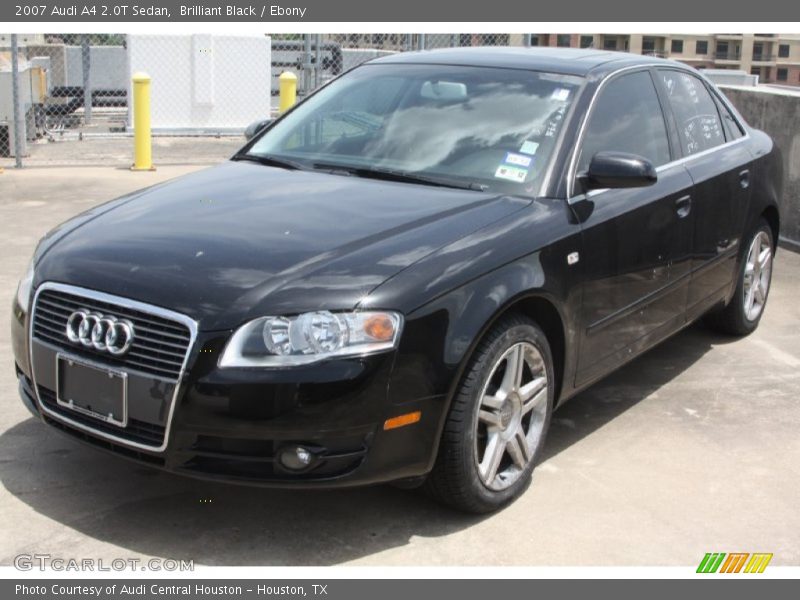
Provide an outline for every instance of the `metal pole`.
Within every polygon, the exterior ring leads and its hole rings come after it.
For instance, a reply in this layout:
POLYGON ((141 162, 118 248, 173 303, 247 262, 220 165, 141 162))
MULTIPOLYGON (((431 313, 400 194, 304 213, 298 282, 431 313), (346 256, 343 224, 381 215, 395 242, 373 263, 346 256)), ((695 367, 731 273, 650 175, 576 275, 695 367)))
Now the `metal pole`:
POLYGON ((84 107, 84 121, 87 125, 91 122, 92 114, 92 92, 90 86, 90 74, 91 64, 89 36, 84 34, 81 41, 82 55, 82 71, 83 85, 84 107))
POLYGON ((425 33, 421 33, 420 35, 419 33, 419 50, 424 50, 426 45, 425 33))
POLYGON ((320 57, 321 35, 316 33, 315 37, 315 41, 314 82, 314 89, 318 88, 320 84, 320 72, 321 68, 320 57))
POLYGON ((532 41, 532 34, 528 33, 529 34, 524 34, 524 46, 527 47, 531 47, 532 41))
POLYGON ((23 129, 21 126, 22 118, 20 108, 20 97, 18 43, 17 34, 11 34, 11 41, 12 65, 12 98, 14 123, 13 127, 14 131, 14 142, 15 168, 22 168, 22 144, 21 137, 23 129))
POLYGON ((303 75, 303 93, 308 95, 311 85, 310 73, 311 65, 311 34, 304 34, 303 75))
POLYGON ((410 34, 406 34, 405 41, 405 51, 411 51, 412 49, 412 34, 408 33, 410 34))

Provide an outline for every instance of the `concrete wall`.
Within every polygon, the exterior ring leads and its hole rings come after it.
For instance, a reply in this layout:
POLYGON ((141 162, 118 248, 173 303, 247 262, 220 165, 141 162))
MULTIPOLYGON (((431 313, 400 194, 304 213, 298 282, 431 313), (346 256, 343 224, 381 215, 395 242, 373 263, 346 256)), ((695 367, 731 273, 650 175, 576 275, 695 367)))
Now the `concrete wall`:
POLYGON ((763 87, 755 88, 720 87, 750 125, 769 133, 783 153, 784 171, 784 196, 781 203, 781 237, 793 247, 800 250, 800 93, 786 91, 772 90, 763 87))
POLYGON ((718 86, 730 86, 753 87, 757 86, 759 82, 759 76, 748 73, 744 71, 731 69, 703 69, 703 75, 718 86))

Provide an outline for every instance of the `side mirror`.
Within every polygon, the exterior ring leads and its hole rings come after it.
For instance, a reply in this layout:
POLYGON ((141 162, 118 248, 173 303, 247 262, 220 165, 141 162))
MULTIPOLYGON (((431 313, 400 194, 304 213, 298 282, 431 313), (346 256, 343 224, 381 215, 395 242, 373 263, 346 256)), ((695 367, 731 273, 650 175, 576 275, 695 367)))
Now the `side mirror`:
POLYGON ((262 120, 256 121, 252 123, 245 129, 244 134, 245 138, 249 141, 251 139, 259 133, 275 119, 269 118, 262 120))
POLYGON ((611 151, 602 151, 595 154, 591 161, 587 172, 581 175, 587 190, 609 188, 626 188, 643 187, 653 185, 657 180, 657 173, 653 164, 648 160, 638 155, 611 151))

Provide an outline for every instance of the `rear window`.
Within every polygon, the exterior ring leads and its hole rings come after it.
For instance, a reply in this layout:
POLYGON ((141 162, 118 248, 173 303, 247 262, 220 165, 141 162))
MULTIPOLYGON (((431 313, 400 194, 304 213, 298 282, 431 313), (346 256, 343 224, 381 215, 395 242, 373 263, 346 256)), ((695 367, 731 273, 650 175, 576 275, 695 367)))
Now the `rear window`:
POLYGON ((702 80, 685 72, 667 69, 660 69, 659 74, 663 81, 677 125, 680 144, 684 157, 719 146, 725 142, 725 130, 716 104, 702 80))
POLYGON ((725 127, 726 137, 729 140, 734 140, 743 137, 745 133, 737 120, 727 106, 723 103, 721 99, 714 97, 719 111, 722 116, 723 123, 725 127))

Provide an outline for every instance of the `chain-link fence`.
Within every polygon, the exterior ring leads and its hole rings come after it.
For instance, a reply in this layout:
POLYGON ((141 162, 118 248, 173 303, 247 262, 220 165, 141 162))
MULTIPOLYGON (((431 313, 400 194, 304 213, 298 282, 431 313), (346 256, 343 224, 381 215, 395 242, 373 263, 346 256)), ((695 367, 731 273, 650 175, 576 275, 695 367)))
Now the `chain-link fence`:
POLYGON ((129 145, 124 140, 132 135, 131 79, 134 73, 145 72, 151 77, 151 120, 155 145, 160 138, 192 137, 196 149, 199 136, 211 140, 229 137, 230 143, 221 147, 226 150, 241 142, 241 134, 247 125, 277 111, 280 74, 288 70, 297 76, 297 92, 299 99, 349 69, 371 59, 399 52, 452 47, 498 45, 524 46, 539 43, 535 36, 520 34, 414 34, 180 35, 56 34, 0 34, 0 165, 47 164, 74 164, 84 161, 130 161, 129 145))
POLYGON ((0 155, 6 156, 14 154, 20 149, 23 156, 28 153, 29 144, 41 140, 77 139, 88 133, 124 133, 127 114, 127 80, 125 36, 112 34, 92 35, 58 34, 17 35, 16 49, 12 48, 10 35, 0 35, 0 126, 5 128, 4 145, 0 138, 0 155), (13 127, 15 103, 21 122, 13 127), (16 103, 13 92, 14 79, 17 85, 16 103), (19 132, 19 140, 15 139, 15 131, 19 132))

